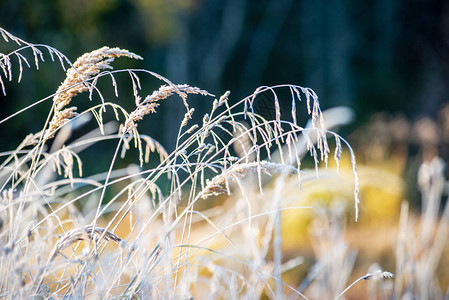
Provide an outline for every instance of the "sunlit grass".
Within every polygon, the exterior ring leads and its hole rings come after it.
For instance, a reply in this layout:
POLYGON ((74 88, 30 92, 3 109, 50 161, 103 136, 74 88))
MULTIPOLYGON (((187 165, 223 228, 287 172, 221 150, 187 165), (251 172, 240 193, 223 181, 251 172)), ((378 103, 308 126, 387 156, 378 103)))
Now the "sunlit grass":
MULTIPOLYGON (((359 191, 364 198, 362 218, 367 210, 374 210, 377 217, 389 214, 394 217, 402 187, 396 176, 387 173, 392 189, 385 189, 376 182, 379 170, 363 167, 358 172, 353 148, 331 128, 348 121, 341 114, 321 112, 317 95, 312 89, 290 84, 258 88, 248 97, 237 100, 228 91, 219 97, 197 87, 174 83, 160 75, 144 69, 112 69, 113 60, 121 57, 141 59, 139 55, 126 50, 104 47, 85 54, 73 63, 63 54, 50 46, 29 44, 0 28, 5 41, 16 42, 17 50, 0 56, 2 92, 7 93, 5 81, 22 80, 23 67, 34 68, 22 52, 31 48, 35 68, 44 62, 44 57, 57 58, 68 74, 57 91, 0 121, 0 127, 37 105, 53 101, 42 131, 29 134, 14 150, 3 153, 0 169, 0 240, 3 246, 0 256, 0 297, 13 299, 33 297, 116 298, 221 298, 226 299, 267 298, 280 299, 284 297, 322 299, 342 298, 358 281, 350 282, 357 255, 348 245, 345 234, 347 215, 353 223, 359 216, 359 191), (170 152, 138 126, 141 119, 166 112, 159 106, 162 101, 177 101, 186 108, 184 118, 180 123, 174 151, 170 152), (83 151, 88 147, 101 150, 101 142, 115 140, 114 154, 102 172, 84 177, 83 151), (109 81, 117 100, 134 102, 135 108, 129 112, 112 99, 104 97, 99 83, 109 81), (204 97, 210 112, 198 118, 188 99, 193 95, 204 97), (160 88, 144 96, 141 82, 146 76, 160 81, 160 88), (279 90, 286 90, 291 96, 289 115, 281 115, 279 90), (69 137, 87 122, 94 122, 98 128, 72 141, 69 137), (84 111, 78 111, 75 97, 81 93, 88 93, 92 106, 84 111), (256 101, 267 101, 273 112, 273 119, 264 118, 257 110, 256 101), (122 96, 118 76, 131 80, 132 96, 122 96), (123 168, 123 158, 130 149, 137 149, 138 157, 127 167, 123 168), (390 194, 395 200, 377 207, 373 202, 390 194), (308 120, 296 120, 299 109, 307 113, 308 120), (18 79, 12 70, 14 59, 18 62, 18 79), (312 253, 314 261, 307 261, 304 249, 312 253), (114 119, 108 119, 107 112, 113 112, 114 119)), ((432 297, 438 289, 432 282, 447 234, 448 207, 440 223, 433 202, 443 192, 434 182, 441 174, 435 171, 422 191, 426 202, 421 240, 436 227, 437 248, 432 247, 436 240, 426 239, 423 250, 426 257, 416 257, 405 249, 412 249, 407 209, 403 206, 397 256, 395 290, 384 288, 386 295, 400 297, 409 293, 432 297), (426 269, 425 277, 419 277, 408 268, 407 261, 412 261, 421 269, 430 261, 433 267, 426 269), (413 284, 419 279, 433 287, 430 291, 413 284)), ((387 274, 376 279, 388 280, 391 276, 379 266, 368 274, 387 274)), ((373 279, 368 275, 360 279, 373 279)))

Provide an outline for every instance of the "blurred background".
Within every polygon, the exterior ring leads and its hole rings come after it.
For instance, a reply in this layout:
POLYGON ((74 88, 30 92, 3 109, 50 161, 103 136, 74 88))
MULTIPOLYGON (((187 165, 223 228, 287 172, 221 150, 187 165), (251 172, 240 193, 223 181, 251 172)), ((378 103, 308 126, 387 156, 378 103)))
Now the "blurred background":
MULTIPOLYGON (((197 86, 219 96, 227 90, 231 91, 230 101, 236 101, 252 93, 258 86, 290 83, 312 88, 318 94, 323 110, 338 106, 351 107, 355 117, 352 123, 340 129, 340 133, 347 138, 355 150, 359 165, 390 180, 390 185, 380 182, 377 188, 365 187, 362 211, 373 211, 374 215, 365 222, 375 224, 380 217, 396 224, 401 200, 408 199, 415 210, 420 208, 417 174, 420 163, 439 157, 446 162, 449 156, 449 2, 441 0, 374 0, 370 1, 338 0, 229 0, 225 1, 171 0, 0 0, 0 27, 29 42, 50 45, 60 50, 73 61, 84 53, 105 46, 125 48, 142 56, 144 61, 118 60, 113 65, 129 68, 144 68, 161 74, 175 83, 197 86)), ((7 96, 0 95, 0 120, 5 117, 53 93, 65 77, 59 63, 46 62, 38 70, 25 70, 22 84, 6 83, 7 96)), ((47 101, 0 126, 2 140, 1 151, 14 149, 27 134, 41 130, 51 104, 47 101), (40 112, 43 118, 36 122, 40 112)), ((184 116, 184 108, 178 100, 164 102, 159 113, 141 127, 171 151, 174 145, 179 123, 175 122, 184 116)), ((201 114, 210 110, 211 99, 201 98, 193 105, 201 114)), ((118 102, 129 110, 134 107, 133 97, 124 92, 118 102)), ((145 88, 149 93, 160 85, 160 81, 150 79, 145 88)), ((1 40, 0 52, 7 53, 10 46, 1 40)), ((280 98, 289 111, 291 97, 280 98)), ((95 152, 90 159, 99 159, 95 152)), ((75 105, 82 105, 80 99, 75 105)))
MULTIPOLYGON (((318 94, 323 109, 339 106, 348 106, 355 111, 355 120, 341 132, 357 148, 364 148, 358 152, 359 160, 385 161, 389 155, 399 154, 401 173, 409 173, 409 184, 413 190, 417 163, 413 159, 421 160, 424 150, 430 158, 438 152, 446 159, 448 154, 445 137, 449 136, 449 108, 444 108, 448 100, 449 50, 449 2, 441 0, 316 1, 312 0, 230 0, 226 1, 168 0, 0 0, 0 26, 14 34, 30 42, 50 45, 60 50, 73 61, 82 54, 106 45, 128 49, 144 57, 144 61, 119 60, 113 64, 130 68, 144 68, 158 73, 176 83, 185 83, 203 88, 218 96, 228 90, 232 92, 231 101, 240 99, 252 93, 258 86, 290 83, 312 88, 318 94), (422 150, 421 143, 432 149, 422 150)), ((22 84, 7 83, 7 96, 0 95, 0 119, 54 92, 65 76, 58 63, 51 63, 47 63, 41 64, 40 71, 26 70, 22 84)), ((1 150, 9 150, 15 147, 27 133, 40 131, 44 122, 35 122, 36 111, 46 115, 51 104, 47 102, 0 127, 4 143, 1 150)), ((173 121, 183 117, 184 109, 177 101, 165 101, 163 109, 165 113, 152 116, 164 129, 147 123, 148 132, 170 150, 174 146, 178 123, 173 121)), ((120 104, 130 110, 133 106, 133 100, 122 97, 120 104)), ((149 93, 161 83, 155 80, 146 84, 149 93)), ((1 42, 1 53, 8 53, 8 44, 1 42)), ((199 115, 209 110, 209 103, 203 112, 199 101, 199 115)), ((290 99, 286 96, 285 100, 288 112, 290 99)))

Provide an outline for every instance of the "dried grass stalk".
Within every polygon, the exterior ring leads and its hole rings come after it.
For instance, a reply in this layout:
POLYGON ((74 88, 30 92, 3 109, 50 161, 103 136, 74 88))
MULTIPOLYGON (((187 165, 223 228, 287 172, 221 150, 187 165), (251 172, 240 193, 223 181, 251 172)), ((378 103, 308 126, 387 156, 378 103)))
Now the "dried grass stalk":
POLYGON ((54 247, 49 258, 49 262, 53 261, 57 254, 61 251, 65 249, 75 243, 79 241, 85 240, 89 240, 97 242, 101 239, 108 241, 112 240, 117 243, 121 242, 123 240, 113 233, 103 228, 97 227, 93 227, 91 224, 82 228, 73 230, 66 232, 64 236, 60 239, 58 241, 54 247))
POLYGON ((51 252, 48 260, 46 265, 39 272, 36 278, 40 278, 36 282, 33 288, 36 294, 41 288, 47 271, 50 269, 53 261, 60 252, 75 243, 79 241, 88 240, 94 241, 96 244, 101 239, 107 241, 112 240, 117 243, 119 243, 123 240, 113 233, 103 228, 97 227, 93 227, 91 224, 82 228, 68 231, 62 238, 60 238, 53 248, 51 252))
POLYGON ((368 273, 365 275, 357 279, 336 297, 335 296, 335 300, 342 297, 346 292, 358 282, 362 280, 372 280, 376 281, 384 279, 390 279, 395 277, 394 274, 387 271, 378 270, 372 273, 368 273))
POLYGON ((229 188, 228 186, 230 181, 236 181, 242 178, 246 175, 252 173, 258 173, 259 177, 262 172, 268 175, 275 173, 279 173, 286 172, 293 173, 297 172, 297 169, 290 165, 274 163, 266 161, 262 161, 258 162, 254 162, 241 164, 235 164, 230 168, 226 170, 221 174, 216 176, 210 180, 206 180, 206 186, 201 193, 201 198, 206 199, 211 196, 215 196, 227 192, 229 193, 229 188))
POLYGON ((124 125, 123 132, 127 133, 131 131, 137 127, 136 122, 143 119, 144 116, 150 113, 156 113, 155 108, 159 106, 159 101, 163 100, 176 93, 182 98, 186 107, 187 107, 188 113, 190 113, 186 100, 188 94, 200 94, 205 96, 208 95, 213 96, 206 91, 201 89, 184 84, 185 85, 162 85, 159 89, 155 91, 150 95, 149 95, 141 102, 139 96, 136 101, 138 105, 136 109, 132 112, 130 114, 124 125))
POLYGON ((118 57, 129 57, 135 59, 142 59, 142 57, 127 50, 116 48, 103 47, 85 54, 78 58, 71 68, 67 69, 66 78, 64 81, 59 87, 53 99, 55 107, 55 111, 48 130, 45 135, 45 139, 49 139, 53 137, 56 131, 70 119, 77 115, 75 111, 76 107, 64 109, 71 101, 74 96, 78 94, 89 90, 90 88, 87 82, 88 80, 97 75, 103 70, 108 69, 112 69, 111 64, 114 59, 118 57))

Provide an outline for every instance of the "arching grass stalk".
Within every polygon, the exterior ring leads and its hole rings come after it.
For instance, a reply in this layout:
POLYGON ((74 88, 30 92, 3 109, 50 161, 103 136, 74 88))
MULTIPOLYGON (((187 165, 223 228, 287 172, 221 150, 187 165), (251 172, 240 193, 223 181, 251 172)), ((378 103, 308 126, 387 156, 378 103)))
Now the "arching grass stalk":
POLYGON ((377 271, 372 273, 368 273, 365 275, 357 279, 344 290, 337 296, 336 295, 335 300, 339 299, 341 297, 351 288, 357 283, 362 280, 371 280, 378 281, 378 280, 394 278, 394 274, 391 273, 386 271, 379 270, 377 271))

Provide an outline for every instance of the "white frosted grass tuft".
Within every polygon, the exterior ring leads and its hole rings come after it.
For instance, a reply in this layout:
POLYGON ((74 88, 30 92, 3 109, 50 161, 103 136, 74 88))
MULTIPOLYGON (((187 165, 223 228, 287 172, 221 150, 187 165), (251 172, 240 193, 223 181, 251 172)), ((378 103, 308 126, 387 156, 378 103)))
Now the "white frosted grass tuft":
POLYGON ((353 150, 345 140, 325 126, 317 95, 312 89, 289 84, 258 87, 253 94, 241 99, 233 99, 229 90, 216 98, 207 91, 185 84, 174 83, 159 74, 143 69, 113 69, 112 64, 116 58, 125 57, 140 60, 140 56, 124 49, 104 47, 84 54, 73 63, 59 51, 49 46, 28 43, 0 28, 3 41, 17 44, 17 49, 7 54, 0 54, 0 84, 5 95, 5 80, 10 81, 14 78, 13 61, 18 61, 18 81, 23 81, 22 68, 31 66, 24 52, 31 49, 36 68, 48 57, 59 60, 66 73, 55 93, 33 103, 0 121, 0 125, 45 102, 52 102, 51 111, 36 122, 44 124, 41 131, 27 135, 15 150, 0 153, 0 244, 4 245, 0 253, 0 295, 11 299, 100 297, 105 298, 189 298, 195 295, 226 298, 277 298, 289 295, 306 298, 299 290, 283 281, 284 273, 303 262, 300 256, 284 261, 281 212, 310 208, 286 202, 285 186, 292 181, 301 184, 302 161, 310 155, 318 176, 320 167, 332 159, 339 163, 344 152, 349 151, 354 170, 356 219, 358 215, 358 181, 353 150), (159 104, 163 101, 176 101, 186 109, 176 137, 176 148, 168 153, 161 144, 145 133, 139 122, 155 113, 167 113, 159 104), (96 174, 86 176, 82 168, 91 168, 83 163, 84 151, 90 148, 101 151, 103 142, 112 142, 116 144, 114 154, 96 153, 108 159, 109 165, 96 174), (273 119, 266 118, 258 113, 254 103, 266 95, 273 107, 273 119), (282 88, 291 92, 291 113, 282 116, 278 93, 282 88), (194 117, 195 109, 189 106, 190 97, 201 97, 210 111, 203 115, 194 117), (89 92, 90 107, 83 111, 78 111, 76 95, 89 92), (98 126, 72 142, 71 135, 90 121, 98 126), (147 77, 160 81, 159 87, 145 96, 142 91, 147 77), (104 97, 98 81, 110 82, 116 99, 104 97), (296 114, 301 110, 308 112, 309 124, 302 128, 296 114), (128 96, 120 91, 122 79, 130 81, 132 88, 128 96), (125 156, 129 158, 137 148, 136 163, 129 166, 123 166, 125 156), (135 108, 128 112, 119 103, 134 102, 135 108), (327 139, 335 141, 335 149, 333 153, 327 139))

